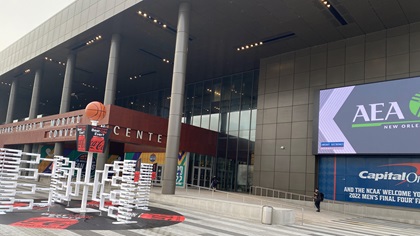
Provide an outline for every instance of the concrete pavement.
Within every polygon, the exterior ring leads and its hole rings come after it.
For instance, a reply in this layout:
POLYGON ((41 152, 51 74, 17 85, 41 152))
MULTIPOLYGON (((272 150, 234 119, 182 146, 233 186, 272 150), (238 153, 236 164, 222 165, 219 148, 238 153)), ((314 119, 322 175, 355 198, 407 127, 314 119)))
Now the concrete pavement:
MULTIPOLYGON (((150 206, 176 212, 184 216, 185 221, 167 226, 142 229, 106 230, 83 230, 49 229, 26 228, 7 225, 1 222, 10 214, 20 214, 18 213, 9 213, 0 216, 0 235, 23 236, 29 235, 44 236, 90 236, 109 235, 116 236, 123 235, 127 236, 156 235, 177 235, 181 236, 194 235, 208 236, 225 235, 241 236, 246 235, 268 235, 310 235, 314 236, 329 235, 345 236, 358 235, 388 236, 403 235, 420 235, 420 226, 346 214, 323 210, 319 213, 315 211, 315 207, 294 205, 279 200, 279 207, 294 209, 295 215, 295 223, 288 225, 272 225, 262 224, 260 220, 243 218, 239 215, 232 215, 223 213, 215 208, 211 210, 201 207, 185 204, 179 205, 180 202, 191 202, 201 200, 229 203, 243 204, 244 206, 265 204, 268 199, 242 194, 217 192, 193 189, 184 190, 178 188, 175 195, 162 195, 159 188, 153 188, 151 196, 151 202, 150 206)), ((40 195, 36 197, 44 197, 40 195)))

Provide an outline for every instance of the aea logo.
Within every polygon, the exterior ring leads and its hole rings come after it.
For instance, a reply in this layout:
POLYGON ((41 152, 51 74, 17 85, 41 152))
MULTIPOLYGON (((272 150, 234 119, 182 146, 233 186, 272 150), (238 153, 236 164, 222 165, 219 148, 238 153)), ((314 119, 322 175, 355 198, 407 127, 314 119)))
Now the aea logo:
MULTIPOLYGON (((374 103, 366 105, 356 105, 357 109, 353 118, 352 128, 375 127, 385 125, 396 124, 401 124, 402 120, 405 120, 405 115, 402 109, 397 101, 391 101, 389 102, 384 102, 374 103)), ((408 104, 408 107, 412 115, 420 119, 420 93, 416 93, 411 99, 408 104)), ((412 120, 410 121, 404 121, 407 122, 419 122, 420 120, 412 120)))
POLYGON ((409 108, 412 114, 417 117, 420 117, 420 93, 418 93, 414 95, 410 101, 409 106, 409 108))
POLYGON ((412 167, 416 170, 406 175, 404 171, 403 173, 403 176, 405 177, 402 181, 395 185, 399 185, 404 183, 407 182, 411 183, 418 182, 420 178, 420 163, 400 163, 396 164, 393 164, 383 165, 379 167, 392 166, 399 166, 412 167), (415 176, 412 178, 410 178, 410 175, 415 176))

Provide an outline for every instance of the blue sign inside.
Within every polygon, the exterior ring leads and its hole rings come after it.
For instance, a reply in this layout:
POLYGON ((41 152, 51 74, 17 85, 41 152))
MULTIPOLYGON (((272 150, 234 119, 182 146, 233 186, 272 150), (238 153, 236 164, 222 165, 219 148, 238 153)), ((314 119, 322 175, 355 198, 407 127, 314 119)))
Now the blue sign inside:
POLYGON ((397 206, 416 208, 420 208, 420 158, 408 156, 379 157, 365 156, 356 157, 352 156, 324 156, 320 158, 319 173, 319 185, 320 191, 324 192, 326 199, 332 199, 340 201, 356 202, 374 204, 397 206))
POLYGON ((156 160, 156 155, 155 154, 151 154, 149 158, 150 160, 150 162, 155 162, 156 160))

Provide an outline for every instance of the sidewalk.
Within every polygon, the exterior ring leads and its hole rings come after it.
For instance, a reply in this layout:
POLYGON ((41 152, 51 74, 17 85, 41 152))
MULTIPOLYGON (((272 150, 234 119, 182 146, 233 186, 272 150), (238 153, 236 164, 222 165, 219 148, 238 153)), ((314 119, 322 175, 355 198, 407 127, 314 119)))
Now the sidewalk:
MULTIPOLYGON (((160 187, 153 187, 151 193, 151 201, 159 203, 192 208, 196 208, 193 204, 194 199, 200 200, 207 199, 210 201, 225 202, 229 202, 237 204, 242 204, 244 208, 254 206, 259 206, 261 212, 263 206, 271 206, 277 208, 284 208, 294 210, 295 224, 301 225, 307 223, 322 223, 326 221, 341 219, 346 219, 350 217, 355 217, 354 215, 346 214, 330 211, 325 208, 325 204, 321 203, 321 212, 317 212, 313 202, 308 202, 296 204, 293 204, 293 201, 282 199, 251 195, 247 193, 242 193, 218 191, 219 190, 214 191, 204 188, 177 188, 175 194, 176 195, 162 195, 160 187)), ((220 209, 213 209, 205 205, 198 208, 216 214, 220 213, 220 209)), ((241 219, 249 219, 248 217, 239 215, 234 216, 241 219)), ((261 221, 261 215, 260 218, 253 220, 261 221)))
MULTIPOLYGON (((323 202, 321 205, 321 212, 316 212, 312 202, 305 202, 302 206, 298 204, 292 204, 286 200, 255 196, 247 194, 193 189, 185 189, 177 188, 175 195, 162 195, 160 187, 153 187, 150 196, 150 207, 170 211, 184 216, 185 220, 166 226, 155 226, 151 228, 142 227, 140 222, 137 228, 112 230, 88 230, 77 230, 69 228, 65 229, 27 228, 7 225, 7 214, 22 214, 20 213, 9 213, 0 216, 0 235, 24 236, 28 235, 59 236, 76 236, 99 235, 128 236, 161 235, 184 236, 192 235, 211 236, 257 236, 299 235, 306 236, 310 235, 341 236, 361 236, 370 235, 374 236, 393 235, 404 235, 408 236, 420 235, 420 226, 376 219, 368 217, 363 217, 329 211, 323 202), (295 223, 288 225, 276 225, 262 224, 260 219, 247 219, 240 215, 247 210, 226 214, 221 212, 219 208, 227 208, 232 204, 240 205, 245 208, 257 208, 260 213, 263 205, 270 205, 281 208, 290 209, 295 213, 295 223), (197 208, 194 202, 204 203, 197 208)), ((46 195, 38 194, 36 198, 45 199, 46 195)), ((80 224, 94 224, 94 222, 87 221, 80 224)))

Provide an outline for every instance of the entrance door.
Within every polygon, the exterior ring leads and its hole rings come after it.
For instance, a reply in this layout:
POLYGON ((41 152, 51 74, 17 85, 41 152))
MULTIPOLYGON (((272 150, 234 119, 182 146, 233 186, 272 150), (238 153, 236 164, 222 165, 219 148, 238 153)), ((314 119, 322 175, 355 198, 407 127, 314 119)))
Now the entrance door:
POLYGON ((194 167, 193 180, 193 185, 197 185, 203 187, 210 187, 211 176, 211 172, 212 172, 211 168, 201 167, 194 167))
POLYGON ((212 157, 208 156, 194 154, 196 155, 190 156, 190 163, 192 167, 191 167, 190 171, 193 175, 189 175, 189 183, 194 186, 199 186, 209 188, 211 183, 212 176, 216 174, 214 172, 213 174, 212 165, 212 157))
POLYGON ((192 185, 196 186, 199 185, 200 168, 198 167, 194 167, 193 172, 193 178, 192 185))
POLYGON ((163 170, 163 165, 157 165, 156 172, 156 177, 154 181, 153 179, 153 185, 158 186, 162 186, 163 170))
POLYGON ((210 189, 211 180, 212 176, 211 175, 211 170, 212 172, 211 168, 205 168, 204 170, 205 174, 204 176, 205 180, 204 178, 204 182, 203 186, 205 187, 209 187, 210 189))

